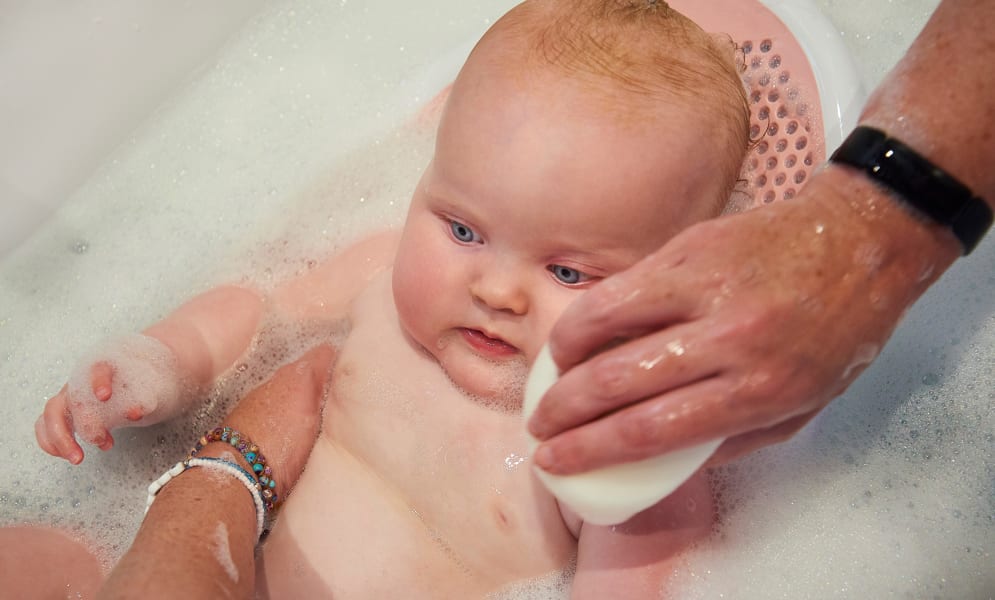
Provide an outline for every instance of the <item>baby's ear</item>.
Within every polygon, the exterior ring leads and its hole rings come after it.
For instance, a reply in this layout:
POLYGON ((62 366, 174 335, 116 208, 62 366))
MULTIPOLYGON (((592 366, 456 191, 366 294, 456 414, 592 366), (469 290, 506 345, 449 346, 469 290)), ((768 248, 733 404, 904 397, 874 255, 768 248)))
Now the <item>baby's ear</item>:
POLYGON ((735 66, 737 72, 744 72, 746 69, 745 56, 740 47, 728 34, 720 33, 709 33, 713 47, 725 58, 728 58, 735 66))

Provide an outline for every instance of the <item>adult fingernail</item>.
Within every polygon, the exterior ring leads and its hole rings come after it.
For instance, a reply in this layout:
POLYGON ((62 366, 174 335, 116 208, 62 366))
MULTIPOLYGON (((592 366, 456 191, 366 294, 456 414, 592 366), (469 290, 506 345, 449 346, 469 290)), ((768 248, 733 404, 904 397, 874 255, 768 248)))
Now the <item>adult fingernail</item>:
POLYGON ((76 465, 80 464, 83 457, 81 452, 77 451, 72 451, 69 455, 68 459, 71 464, 76 465))
POLYGON ((110 397, 112 392, 110 387, 104 386, 100 386, 95 390, 95 394, 98 399, 102 401, 107 401, 110 397))
POLYGON ((549 447, 545 445, 541 445, 536 451, 533 458, 535 464, 544 470, 549 470, 555 466, 556 460, 554 451, 549 447))

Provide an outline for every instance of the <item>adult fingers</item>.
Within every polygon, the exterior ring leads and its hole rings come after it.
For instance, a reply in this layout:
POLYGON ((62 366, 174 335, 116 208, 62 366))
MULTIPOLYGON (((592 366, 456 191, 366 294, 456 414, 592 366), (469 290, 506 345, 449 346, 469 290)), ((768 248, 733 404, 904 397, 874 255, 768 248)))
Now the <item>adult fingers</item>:
POLYGON ((672 323, 683 321, 698 304, 698 295, 670 283, 667 272, 674 267, 675 259, 658 251, 626 270, 607 278, 583 294, 566 309, 552 329, 550 337, 551 352, 556 363, 563 370, 567 370, 599 351, 621 339, 637 337, 651 330, 658 330, 672 323))
POLYGON ((702 323, 677 326, 632 340, 596 355, 566 372, 546 393, 529 421, 529 429, 533 436, 542 440, 646 398, 660 395, 672 390, 715 375, 722 368, 721 355, 709 351, 710 344, 706 336, 707 325, 702 323))
POLYGON ((682 387, 660 396, 646 399, 601 418, 548 439, 539 446, 534 455, 536 465, 553 474, 562 475, 576 473, 614 464, 634 461, 720 438, 731 438, 753 430, 771 427, 783 420, 813 409, 807 403, 802 407, 786 407, 779 403, 766 402, 758 390, 721 376, 717 376, 682 387))

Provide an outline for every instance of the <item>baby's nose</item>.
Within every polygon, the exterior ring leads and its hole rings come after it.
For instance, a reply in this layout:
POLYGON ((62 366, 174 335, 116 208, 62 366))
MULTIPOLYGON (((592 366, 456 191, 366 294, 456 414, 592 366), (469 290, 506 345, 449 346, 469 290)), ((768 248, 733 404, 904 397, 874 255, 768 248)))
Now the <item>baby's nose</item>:
POLYGON ((523 315, 528 311, 529 305, 528 291, 522 281, 510 273, 499 269, 493 272, 479 276, 470 286, 470 292, 474 300, 492 310, 517 315, 523 315))

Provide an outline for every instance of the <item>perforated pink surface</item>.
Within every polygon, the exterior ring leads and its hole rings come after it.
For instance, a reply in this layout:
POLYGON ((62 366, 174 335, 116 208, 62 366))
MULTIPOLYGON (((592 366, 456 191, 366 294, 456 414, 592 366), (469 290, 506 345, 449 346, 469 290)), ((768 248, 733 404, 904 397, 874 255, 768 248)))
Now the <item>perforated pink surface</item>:
MULTIPOLYGON (((751 148, 743 165, 740 184, 733 195, 730 211, 739 211, 774 202, 793 198, 808 180, 813 170, 826 159, 822 114, 815 76, 804 52, 795 38, 775 14, 757 0, 671 0, 667 3, 696 22, 706 31, 725 34, 732 38, 742 55, 743 76, 751 111, 750 128, 751 148)), ((420 119, 437 119, 451 87, 447 86, 421 112, 420 119)))
POLYGON ((765 6, 754 0, 672 0, 669 4, 710 32, 727 34, 737 43, 744 63, 743 75, 751 110, 750 136, 753 143, 742 170, 743 184, 737 189, 746 193, 734 196, 735 209, 740 210, 794 197, 825 157, 824 133, 821 110, 815 77, 803 50, 784 24, 765 6))

